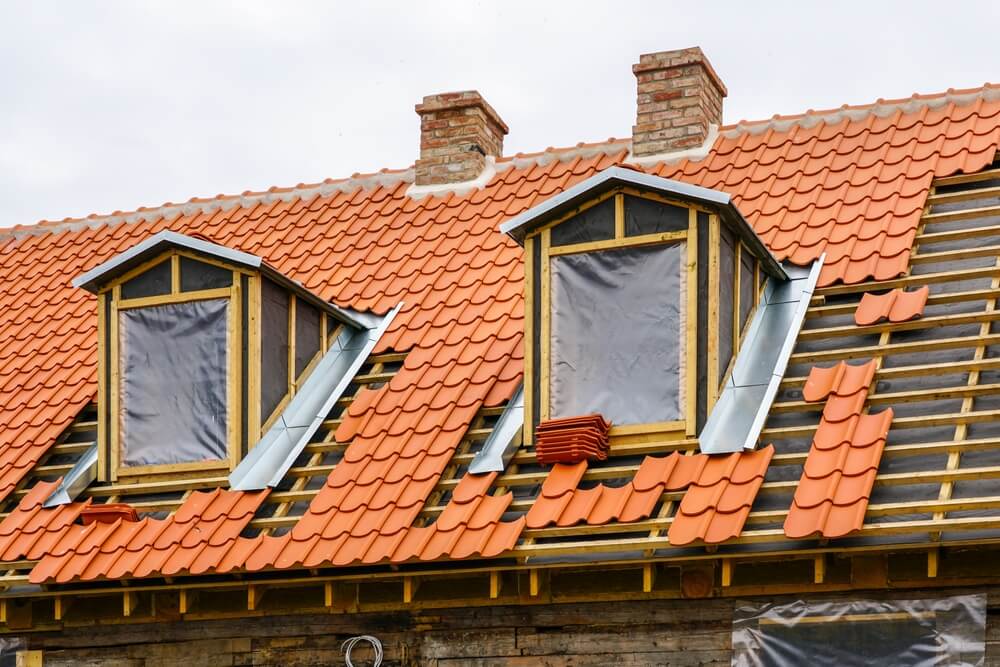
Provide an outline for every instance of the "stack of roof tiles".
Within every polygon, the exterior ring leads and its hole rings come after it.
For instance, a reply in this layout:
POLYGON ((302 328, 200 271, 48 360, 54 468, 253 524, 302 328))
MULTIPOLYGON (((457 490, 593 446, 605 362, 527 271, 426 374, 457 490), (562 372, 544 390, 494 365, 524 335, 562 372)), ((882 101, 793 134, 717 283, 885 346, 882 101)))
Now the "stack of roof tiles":
MULTIPOLYGON (((503 222, 628 157, 628 141, 609 142, 497 159, 495 175, 483 187, 416 199, 408 195, 412 171, 391 171, 298 187, 191 201, 185 204, 15 228, 0 236, 0 497, 7 498, 96 393, 96 299, 70 285, 70 279, 164 229, 202 236, 232 248, 252 253, 330 302, 357 310, 384 313, 403 300, 405 306, 373 352, 407 351, 403 367, 389 383, 354 403, 336 436, 351 445, 288 538, 238 538, 229 546, 192 539, 176 542, 172 549, 200 556, 192 572, 244 567, 251 553, 267 554, 256 567, 289 567, 307 562, 358 562, 389 538, 402 539, 424 506, 478 410, 508 402, 523 380, 524 278, 521 248, 497 230, 503 222)), ((993 160, 1000 142, 1000 89, 987 87, 721 127, 707 154, 643 168, 648 172, 727 192, 777 258, 805 264, 827 253, 819 286, 893 278, 906 271, 919 221, 933 178, 982 170, 993 160)), ((139 522, 89 525, 86 542, 60 546, 56 560, 79 554, 84 563, 52 562, 32 579, 138 575, 154 568, 111 567, 109 555, 122 549, 123 562, 158 545, 139 522)), ((0 557, 40 559, 56 541, 81 512, 81 504, 43 510, 44 482, 0 523, 0 557)), ((209 510, 186 503, 172 520, 173 530, 217 520, 216 501, 209 510)), ((458 536, 457 526, 486 527, 496 517, 492 499, 483 518, 449 520, 437 529, 458 536)), ((236 516, 228 536, 250 519, 255 498, 231 504, 220 510, 236 516)), ((725 491, 748 477, 738 468, 717 491, 718 501, 693 507, 734 508, 725 491)), ((485 493, 456 498, 461 510, 482 506, 485 493)), ((420 549, 423 554, 470 553, 464 546, 452 552, 420 549)), ((732 531, 695 531, 709 539, 732 531)), ((678 513, 676 522, 707 515, 678 513)), ((495 544, 485 544, 480 553, 493 553, 495 544)))
POLYGON ((540 464, 575 463, 587 460, 603 460, 607 458, 609 447, 608 436, 611 424, 598 414, 584 416, 553 419, 541 422, 536 428, 535 438, 536 456, 540 464))

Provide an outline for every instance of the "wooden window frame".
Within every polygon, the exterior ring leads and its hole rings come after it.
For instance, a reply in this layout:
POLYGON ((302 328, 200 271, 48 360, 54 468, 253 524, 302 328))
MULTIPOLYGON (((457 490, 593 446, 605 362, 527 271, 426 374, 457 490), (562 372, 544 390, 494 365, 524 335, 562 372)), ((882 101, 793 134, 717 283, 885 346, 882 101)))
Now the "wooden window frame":
MULTIPOLYGON (((101 288, 98 293, 98 406, 98 468, 100 481, 115 481, 194 471, 220 471, 233 469, 242 457, 241 442, 243 425, 242 408, 243 357, 242 314, 243 276, 247 276, 251 296, 259 291, 259 275, 215 259, 180 250, 171 250, 132 269, 101 288), (223 298, 227 300, 227 455, 225 459, 217 460, 134 466, 121 465, 120 402, 120 383, 121 375, 119 311, 131 309, 223 298), (182 256, 231 271, 234 275, 230 287, 180 292, 180 260, 182 256), (171 263, 171 289, 167 294, 129 299, 121 298, 121 287, 125 282, 164 262, 171 263), (106 305, 106 297, 110 293, 110 304, 106 305), (106 308, 112 310, 107 318, 106 308), (110 410, 103 409, 109 402, 110 410)), ((259 331, 254 318, 248 318, 248 346, 251 351, 260 347, 259 331)), ((249 373, 249 396, 254 397, 255 373, 249 373)), ((247 414, 254 412, 251 398, 247 414)), ((252 298, 248 308, 255 316, 252 298)))
POLYGON ((613 249, 685 243, 686 255, 684 262, 686 290, 685 329, 685 363, 683 419, 634 425, 612 426, 611 439, 679 439, 696 434, 697 395, 698 243, 698 212, 709 213, 706 209, 691 204, 628 187, 620 187, 588 201, 527 235, 525 239, 525 419, 524 442, 533 443, 534 405, 534 370, 537 363, 539 371, 539 420, 547 420, 550 414, 551 368, 551 257, 613 249), (688 209, 688 225, 686 230, 631 236, 625 234, 625 194, 688 209), (614 197, 615 231, 613 239, 552 247, 551 230, 556 226, 605 201, 614 197), (540 245, 540 322, 534 322, 534 303, 535 281, 534 251, 536 242, 540 245), (540 339, 539 360, 534 359, 533 342, 537 331, 540 339))

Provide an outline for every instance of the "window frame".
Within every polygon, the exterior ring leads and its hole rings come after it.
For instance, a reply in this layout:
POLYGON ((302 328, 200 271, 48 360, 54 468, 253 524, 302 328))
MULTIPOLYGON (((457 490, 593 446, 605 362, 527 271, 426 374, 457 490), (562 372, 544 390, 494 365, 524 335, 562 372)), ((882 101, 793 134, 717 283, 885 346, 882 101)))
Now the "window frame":
MULTIPOLYGON (((247 276, 251 293, 258 278, 257 274, 215 259, 177 249, 167 251, 117 277, 98 291, 98 402, 99 408, 98 431, 98 470, 101 481, 114 481, 185 472, 220 472, 233 469, 242 456, 241 437, 244 426, 242 414, 243 304, 243 276, 247 276), (119 419, 121 404, 120 311, 139 308, 198 301, 209 299, 227 299, 227 439, 227 455, 225 459, 204 461, 133 466, 122 466, 122 445, 119 419), (180 261, 181 256, 232 271, 232 284, 228 287, 181 292, 180 261), (171 269, 170 291, 166 294, 126 299, 121 296, 122 285, 137 276, 165 262, 169 262, 171 269)), ((259 342, 252 322, 248 322, 248 348, 252 350, 259 342)))
POLYGON ((686 293, 685 312, 685 362, 683 418, 678 420, 619 426, 611 426, 611 438, 658 437, 681 439, 696 434, 697 378, 698 223, 698 212, 713 214, 700 206, 628 187, 619 187, 590 200, 525 236, 525 288, 526 302, 525 323, 527 335, 525 341, 525 443, 533 443, 534 405, 534 368, 537 363, 539 371, 539 418, 544 421, 550 417, 551 396, 551 258, 560 256, 612 249, 685 243, 686 256, 684 260, 686 293), (625 235, 625 194, 688 210, 688 224, 685 230, 629 236, 625 235), (612 239, 557 246, 551 246, 551 230, 559 224, 609 199, 614 197, 614 235, 612 239), (534 322, 535 267, 534 262, 535 243, 540 245, 540 322, 534 322), (539 360, 534 360, 533 341, 536 334, 540 339, 539 360))

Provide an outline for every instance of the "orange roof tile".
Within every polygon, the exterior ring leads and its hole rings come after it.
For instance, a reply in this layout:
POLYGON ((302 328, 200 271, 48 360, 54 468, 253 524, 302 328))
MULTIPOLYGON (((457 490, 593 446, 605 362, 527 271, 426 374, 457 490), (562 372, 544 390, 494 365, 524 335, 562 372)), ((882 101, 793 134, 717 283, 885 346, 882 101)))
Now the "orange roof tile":
POLYGON ((739 536, 764 477, 774 451, 773 444, 758 450, 711 456, 704 455, 704 462, 682 499, 668 531, 668 538, 672 545, 681 546, 697 542, 716 544, 739 536))
MULTIPOLYGON (((37 566, 31 571, 30 580, 36 584, 51 581, 62 583, 71 581, 131 576, 174 575, 183 572, 197 574, 216 568, 253 516, 268 492, 247 493, 217 489, 211 492, 193 492, 176 512, 166 519, 145 518, 140 521, 124 520, 120 517, 112 521, 95 521, 85 525, 70 524, 41 558, 37 566)), ((41 512, 59 513, 61 507, 41 512)))
MULTIPOLYGON (((613 142, 498 160, 496 176, 483 188, 414 200, 405 194, 413 172, 392 172, 239 196, 192 200, 189 204, 15 228, 0 238, 0 437, 0 498, 8 495, 96 393, 96 318, 94 297, 70 286, 69 280, 162 229, 201 235, 223 245, 259 255, 272 266, 337 305, 383 314, 402 300, 406 304, 374 352, 408 351, 403 367, 390 381, 351 408, 336 436, 351 445, 298 524, 282 538, 237 538, 230 531, 246 517, 226 522, 227 545, 204 544, 194 550, 154 548, 162 528, 167 545, 190 536, 191 517, 75 527, 36 569, 36 580, 128 575, 179 569, 286 566, 317 562, 352 563, 371 553, 385 554, 413 523, 478 409, 506 402, 521 382, 523 363, 523 268, 520 248, 496 229, 501 222, 627 157, 627 143, 613 142)), ((776 255, 801 264, 828 253, 820 284, 893 277, 906 270, 918 219, 932 178, 988 165, 1000 142, 1000 102, 990 89, 968 92, 960 105, 950 97, 724 128, 705 157, 643 168, 656 174, 726 191, 776 255)), ((61 535, 75 506, 45 512, 36 504, 22 505, 0 524, 0 539, 11 553, 31 552, 32 537, 61 535), (40 523, 16 528, 28 516, 40 523)), ((731 529, 734 518, 713 508, 689 515, 701 519, 718 516, 731 529)), ((495 530, 505 538, 518 529, 502 521, 495 530)), ((498 501, 486 497, 483 516, 492 517, 498 501)), ((856 404, 844 401, 842 411, 852 415, 856 404)), ((478 506, 467 524, 477 526, 478 506)))
POLYGON ((831 368, 812 368, 806 386, 813 390, 803 393, 807 400, 827 400, 784 526, 784 533, 791 538, 801 538, 817 535, 827 538, 841 537, 861 529, 893 414, 892 408, 875 415, 863 414, 862 410, 876 369, 876 362, 872 360, 861 366, 850 366, 843 362, 831 368), (845 410, 834 401, 853 396, 850 410, 845 410))
POLYGON ((880 295, 869 293, 864 294, 855 312, 855 323, 862 327, 885 321, 896 323, 921 317, 929 295, 929 286, 925 286, 911 292, 907 292, 897 288, 880 295))
POLYGON ((633 479, 620 487, 611 487, 601 484, 588 489, 579 489, 578 485, 587 468, 586 461, 573 464, 555 464, 547 477, 539 494, 527 515, 527 527, 541 528, 551 524, 570 526, 580 523, 599 525, 615 521, 626 523, 649 517, 664 490, 679 490, 687 487, 705 464, 706 455, 684 456, 675 452, 667 457, 645 457, 633 479))

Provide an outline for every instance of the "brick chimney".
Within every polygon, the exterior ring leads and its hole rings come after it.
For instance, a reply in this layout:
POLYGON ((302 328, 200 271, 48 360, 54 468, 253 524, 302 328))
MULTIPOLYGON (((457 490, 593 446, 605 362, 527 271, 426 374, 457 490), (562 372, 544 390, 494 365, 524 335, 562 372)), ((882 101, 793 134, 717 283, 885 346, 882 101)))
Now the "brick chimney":
POLYGON ((637 157, 659 154, 693 148, 703 144, 708 135, 710 125, 720 125, 722 118, 722 100, 727 94, 727 90, 699 47, 640 55, 639 64, 632 65, 637 80, 637 111, 633 134, 632 154, 637 157))
POLYGON ((440 185, 474 180, 482 173, 486 165, 486 156, 501 157, 503 147, 503 138, 508 132, 508 127, 494 110, 477 91, 462 91, 427 96, 414 108, 421 118, 420 158, 416 162, 416 185, 440 185))

